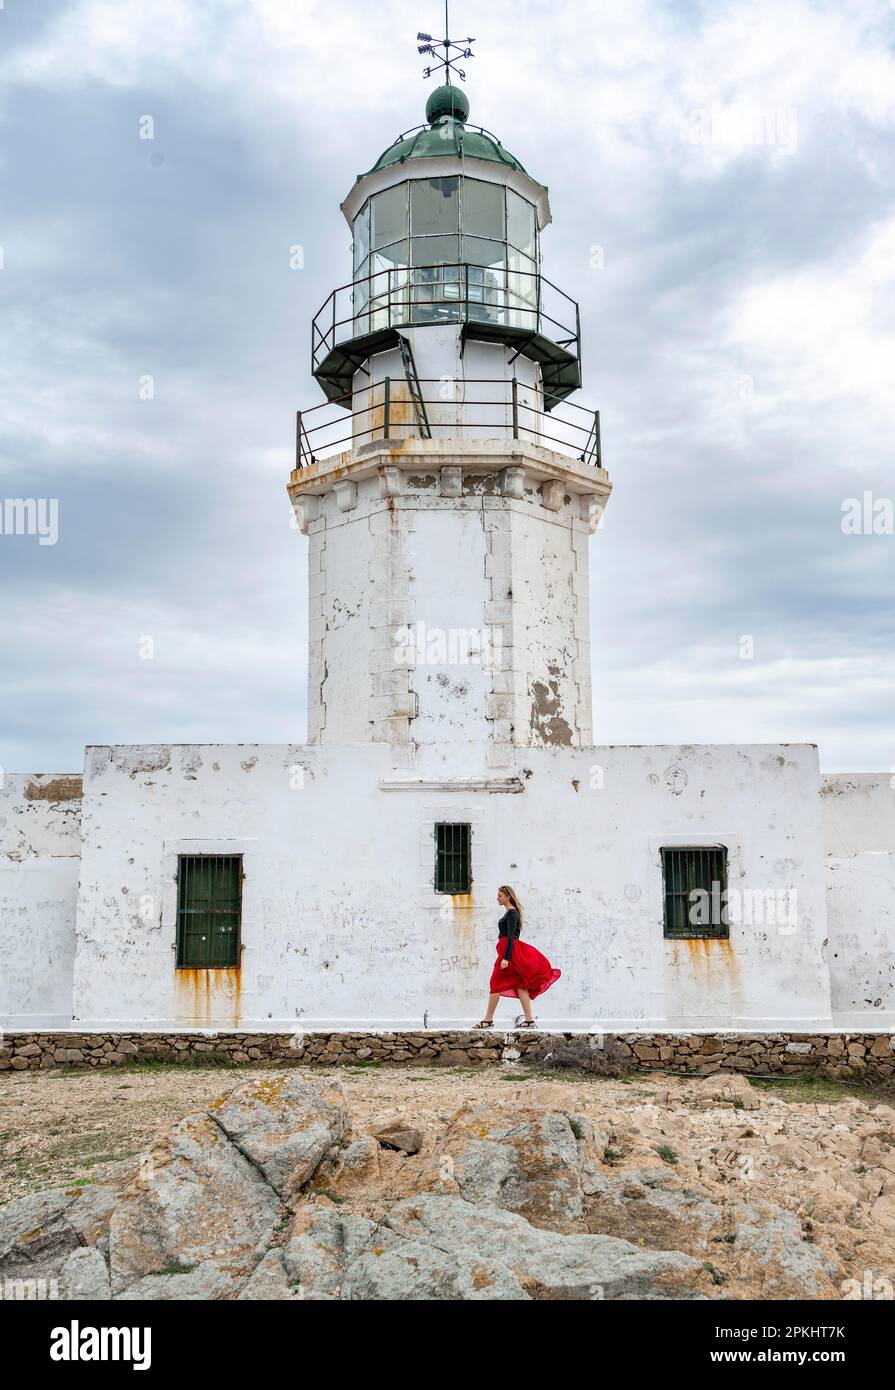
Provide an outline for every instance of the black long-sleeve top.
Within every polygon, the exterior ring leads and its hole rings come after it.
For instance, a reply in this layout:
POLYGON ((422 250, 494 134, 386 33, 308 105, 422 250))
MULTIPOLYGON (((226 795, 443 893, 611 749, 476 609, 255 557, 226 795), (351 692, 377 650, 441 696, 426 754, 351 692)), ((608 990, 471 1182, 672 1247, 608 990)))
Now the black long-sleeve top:
POLYGON ((519 935, 519 915, 517 909, 509 908, 499 922, 499 937, 506 937, 507 943, 503 958, 509 961, 512 954, 513 942, 519 935))

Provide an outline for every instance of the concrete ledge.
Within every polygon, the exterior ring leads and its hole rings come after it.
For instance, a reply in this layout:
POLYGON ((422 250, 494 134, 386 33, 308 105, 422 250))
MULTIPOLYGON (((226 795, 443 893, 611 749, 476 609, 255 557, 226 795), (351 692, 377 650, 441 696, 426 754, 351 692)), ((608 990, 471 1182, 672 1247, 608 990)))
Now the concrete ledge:
POLYGON ((883 1075, 895 1075, 895 1037, 887 1033, 583 1033, 535 1032, 496 1029, 475 1031, 443 1030, 266 1033, 197 1031, 181 1032, 32 1032, 0 1034, 0 1071, 51 1070, 64 1065, 83 1069, 152 1060, 192 1063, 215 1059, 250 1065, 268 1061, 283 1064, 434 1063, 485 1065, 515 1061, 548 1038, 558 1046, 575 1041, 599 1050, 613 1048, 630 1061, 632 1070, 664 1070, 705 1074, 721 1071, 786 1075, 819 1070, 834 1078, 856 1078, 869 1067, 883 1075))

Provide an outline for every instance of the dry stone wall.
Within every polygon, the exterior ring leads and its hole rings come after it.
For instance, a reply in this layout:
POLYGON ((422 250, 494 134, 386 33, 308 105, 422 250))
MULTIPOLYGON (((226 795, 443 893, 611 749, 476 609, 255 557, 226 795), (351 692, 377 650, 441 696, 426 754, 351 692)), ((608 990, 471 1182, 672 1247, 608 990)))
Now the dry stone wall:
POLYGON ((717 1071, 783 1075, 816 1070, 835 1078, 859 1076, 867 1068, 885 1076, 895 1074, 895 1036, 888 1033, 660 1033, 582 1034, 494 1030, 490 1031, 320 1032, 288 1034, 224 1032, 118 1033, 31 1032, 0 1035, 0 1072, 65 1067, 106 1067, 150 1060, 196 1064, 205 1061, 225 1061, 235 1064, 317 1064, 428 1063, 438 1065, 484 1065, 519 1061, 530 1051, 574 1043, 586 1050, 608 1051, 635 1070, 664 1070, 702 1075, 717 1071))

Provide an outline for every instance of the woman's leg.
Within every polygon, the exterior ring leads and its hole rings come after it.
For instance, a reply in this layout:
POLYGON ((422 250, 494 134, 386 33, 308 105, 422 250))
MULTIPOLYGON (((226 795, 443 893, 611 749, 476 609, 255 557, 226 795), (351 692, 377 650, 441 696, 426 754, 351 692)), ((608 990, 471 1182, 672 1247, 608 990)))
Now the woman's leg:
POLYGON ((517 996, 522 1006, 526 1021, 533 1021, 533 1016, 530 997, 527 991, 520 988, 517 991, 517 996))
POLYGON ((487 1011, 485 1015, 485 1020, 492 1020, 498 1003, 501 996, 496 993, 491 993, 489 996, 487 1011))

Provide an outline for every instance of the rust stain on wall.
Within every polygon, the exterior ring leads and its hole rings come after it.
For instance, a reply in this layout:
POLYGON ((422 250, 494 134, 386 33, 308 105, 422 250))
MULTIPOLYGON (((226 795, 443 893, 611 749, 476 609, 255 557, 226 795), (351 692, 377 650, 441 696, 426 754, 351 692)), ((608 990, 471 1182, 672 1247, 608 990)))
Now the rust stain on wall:
POLYGON ((461 950, 465 952, 473 952, 475 947, 475 903, 474 896, 471 892, 463 894, 451 894, 451 922, 461 950))
POLYGON ((229 1012, 232 1016, 229 1022, 234 1026, 240 1024, 241 1008, 241 966, 209 969, 183 968, 175 970, 175 983, 177 998, 177 1019, 184 1017, 197 1026, 217 1024, 228 1021, 223 1015, 229 1012))
POLYGON ((693 980, 709 991, 725 990, 728 1003, 740 1005, 742 984, 740 965, 730 938, 686 938, 674 942, 671 963, 677 969, 687 960, 693 980))

